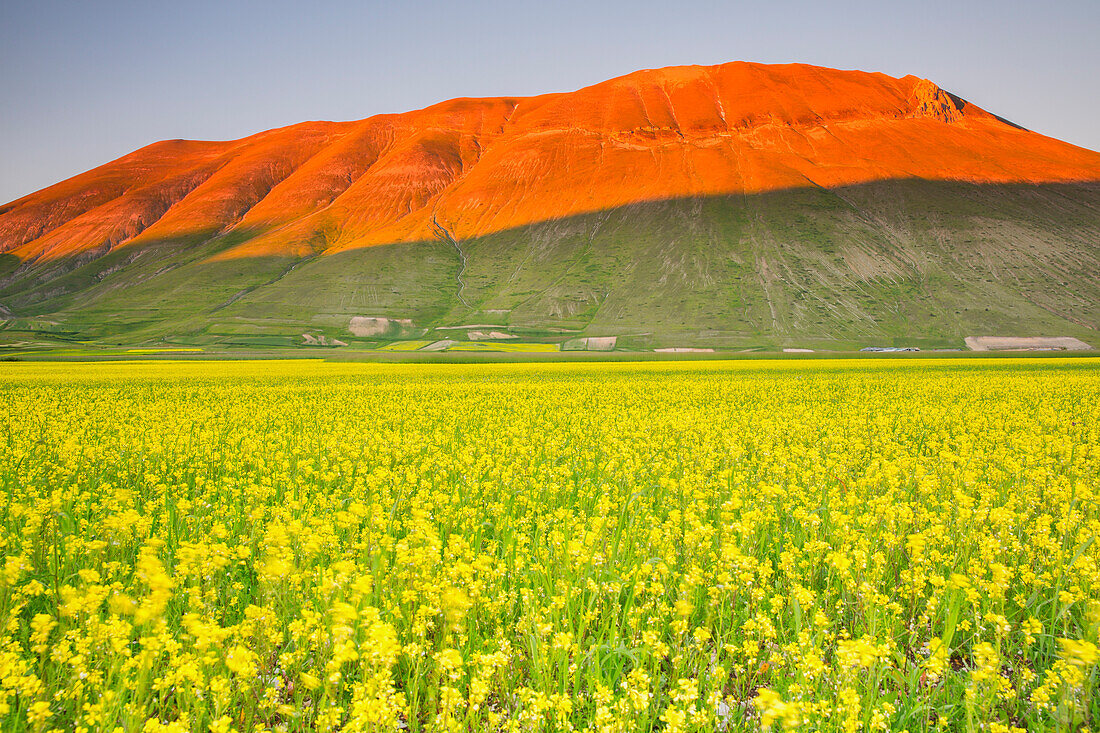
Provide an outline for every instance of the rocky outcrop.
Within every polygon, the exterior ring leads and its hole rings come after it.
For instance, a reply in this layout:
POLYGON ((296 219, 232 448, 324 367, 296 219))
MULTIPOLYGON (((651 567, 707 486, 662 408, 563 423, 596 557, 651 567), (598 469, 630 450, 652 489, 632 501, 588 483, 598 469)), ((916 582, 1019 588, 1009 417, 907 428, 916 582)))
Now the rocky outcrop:
POLYGON ((914 86, 911 100, 914 116, 931 118, 949 124, 956 123, 962 120, 964 115, 961 107, 962 101, 943 90, 934 83, 926 79, 920 79, 914 86))

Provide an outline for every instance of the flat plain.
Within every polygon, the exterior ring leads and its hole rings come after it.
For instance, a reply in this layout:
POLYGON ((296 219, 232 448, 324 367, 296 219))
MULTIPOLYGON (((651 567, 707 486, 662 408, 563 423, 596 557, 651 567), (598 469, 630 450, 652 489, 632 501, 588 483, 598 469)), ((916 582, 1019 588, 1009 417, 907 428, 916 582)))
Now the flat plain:
POLYGON ((249 730, 445 731, 1064 730, 1098 726, 1100 530, 1100 363, 1093 359, 1013 359, 477 364, 346 364, 305 361, 4 364, 1 371, 0 504, 0 730, 242 731, 249 730))

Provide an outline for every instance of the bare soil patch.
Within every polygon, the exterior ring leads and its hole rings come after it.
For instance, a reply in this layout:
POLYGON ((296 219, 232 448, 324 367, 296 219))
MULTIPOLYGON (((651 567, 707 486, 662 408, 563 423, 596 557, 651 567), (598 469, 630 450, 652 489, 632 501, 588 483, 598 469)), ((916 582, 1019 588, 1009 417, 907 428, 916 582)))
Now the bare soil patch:
POLYGON ((1026 337, 974 336, 965 338, 966 346, 974 351, 986 351, 1009 350, 1022 351, 1045 350, 1092 350, 1092 346, 1074 337, 1026 337))

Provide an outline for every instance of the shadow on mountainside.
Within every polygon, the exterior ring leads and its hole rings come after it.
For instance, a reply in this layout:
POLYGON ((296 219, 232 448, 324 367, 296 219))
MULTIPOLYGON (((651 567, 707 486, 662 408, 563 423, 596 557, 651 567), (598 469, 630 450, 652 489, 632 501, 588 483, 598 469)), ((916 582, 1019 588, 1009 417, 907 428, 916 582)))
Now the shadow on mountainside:
POLYGON ((1100 320, 1100 182, 1026 185, 896 179, 831 189, 813 186, 758 194, 656 200, 531 224, 467 240, 405 242, 313 254, 210 260, 216 254, 262 233, 256 230, 120 247, 85 260, 0 265, 0 305, 16 318, 46 318, 87 336, 208 338, 225 331, 322 329, 338 337, 355 316, 411 319, 421 329, 480 323, 545 332, 638 336, 689 343, 726 345, 762 338, 774 343, 908 339, 950 344, 974 334, 1094 336, 1100 320))

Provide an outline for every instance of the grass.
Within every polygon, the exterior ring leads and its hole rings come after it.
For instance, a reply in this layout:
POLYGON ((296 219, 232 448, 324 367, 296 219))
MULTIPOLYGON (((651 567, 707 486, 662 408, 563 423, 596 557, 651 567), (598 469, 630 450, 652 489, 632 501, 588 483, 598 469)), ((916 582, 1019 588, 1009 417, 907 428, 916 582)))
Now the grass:
POLYGON ((392 342, 379 347, 380 350, 393 351, 416 351, 435 342, 428 340, 413 340, 411 341, 402 341, 392 342))
POLYGON ((1099 725, 1100 469, 1100 368, 1094 360, 1002 359, 412 365, 307 361, 6 364, 0 371, 3 420, 0 604, 0 730, 367 730, 681 731, 778 730, 1070 730, 1099 725))
POLYGON ((351 318, 362 316, 413 320, 399 338, 416 339, 432 328, 486 322, 519 334, 574 329, 570 336, 613 335, 643 339, 648 348, 665 346, 849 348, 878 344, 958 347, 968 335, 1069 335, 1093 342, 1100 319, 1096 248, 1100 191, 1095 183, 1058 186, 977 186, 956 182, 884 181, 834 190, 800 189, 757 195, 657 201, 536 224, 465 241, 464 306, 456 296, 457 255, 452 247, 434 241, 380 246, 299 259, 278 256, 212 262, 209 257, 262 231, 235 231, 223 237, 157 243, 139 257, 126 248, 75 267, 56 262, 10 273, 0 290, 0 305, 16 313, 6 327, 11 333, 64 335, 74 339, 133 343, 170 339, 182 346, 211 344, 225 335, 296 335, 316 329, 346 341, 351 318))
POLYGON ((543 343, 529 343, 509 341, 472 341, 470 342, 459 342, 447 348, 448 352, 491 352, 514 353, 543 353, 558 352, 560 348, 559 344, 543 343))

